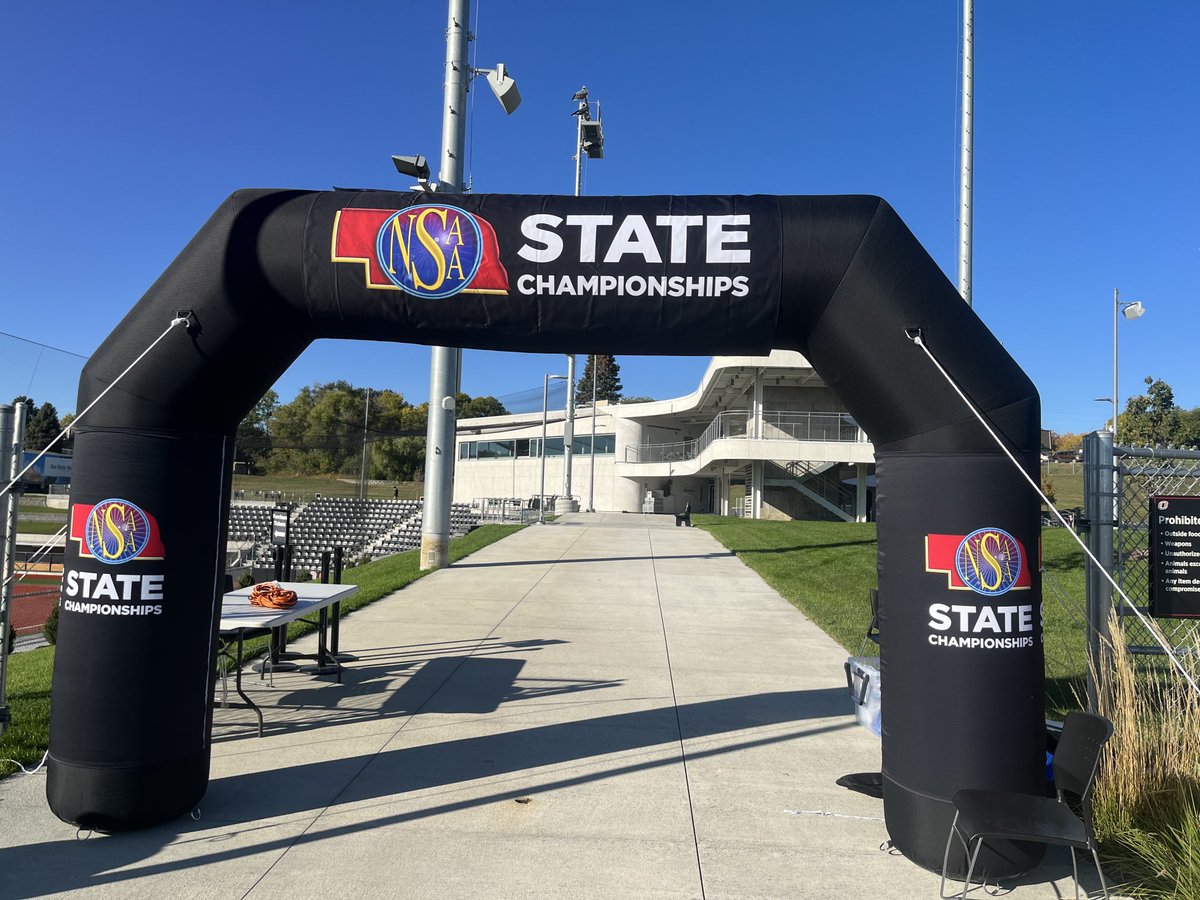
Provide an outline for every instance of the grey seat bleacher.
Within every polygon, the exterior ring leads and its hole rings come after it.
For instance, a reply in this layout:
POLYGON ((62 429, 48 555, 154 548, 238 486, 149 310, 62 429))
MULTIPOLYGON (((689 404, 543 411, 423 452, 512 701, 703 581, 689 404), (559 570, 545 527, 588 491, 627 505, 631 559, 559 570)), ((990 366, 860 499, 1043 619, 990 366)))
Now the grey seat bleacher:
MULTIPOLYGON (((420 546, 422 502, 414 500, 366 499, 339 497, 321 497, 303 506, 292 521, 291 534, 295 569, 315 571, 319 570, 321 553, 342 546, 346 561, 358 560, 365 556, 374 559, 420 546)), ((458 537, 480 523, 468 504, 451 504, 451 534, 458 537)), ((266 517, 256 563, 266 568, 271 564, 270 525, 270 508, 258 507, 266 517)), ((231 510, 230 540, 234 539, 234 510, 238 511, 238 523, 242 521, 246 507, 233 506, 231 510)))

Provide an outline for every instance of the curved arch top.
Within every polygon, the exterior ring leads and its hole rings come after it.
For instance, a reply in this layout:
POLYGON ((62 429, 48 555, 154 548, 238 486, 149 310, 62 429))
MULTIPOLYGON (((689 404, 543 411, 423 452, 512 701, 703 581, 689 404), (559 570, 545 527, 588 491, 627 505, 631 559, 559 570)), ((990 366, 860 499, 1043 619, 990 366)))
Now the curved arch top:
MULTIPOLYGON (((1022 549, 1024 560, 1037 559, 1037 501, 960 400, 904 333, 913 327, 1032 474, 1036 472, 1040 433, 1037 391, 885 201, 876 197, 671 196, 585 197, 244 190, 229 197, 91 358, 81 378, 79 408, 91 402, 184 309, 194 317, 99 403, 77 430, 74 510, 119 497, 154 516, 164 554, 122 564, 129 571, 162 577, 162 609, 152 615, 96 617, 63 607, 53 697, 48 793, 53 810, 68 821, 109 829, 143 827, 185 812, 202 796, 207 777, 216 608, 220 599, 231 438, 241 418, 314 338, 350 338, 512 351, 684 355, 801 351, 869 435, 877 450, 879 569, 883 642, 885 811, 896 846, 924 865, 939 866, 953 791, 965 786, 1037 790, 1043 740, 1040 572, 1017 561, 1003 601, 955 583, 942 565, 947 547, 971 554, 973 535, 994 534, 994 547, 1022 549), (968 744, 946 754, 941 735, 969 734, 968 744), (977 638, 1000 624, 995 641, 977 638)), ((988 863, 993 876, 1016 871, 1030 860, 1013 850, 988 863)), ((74 541, 67 553, 67 571, 100 571, 74 541)))

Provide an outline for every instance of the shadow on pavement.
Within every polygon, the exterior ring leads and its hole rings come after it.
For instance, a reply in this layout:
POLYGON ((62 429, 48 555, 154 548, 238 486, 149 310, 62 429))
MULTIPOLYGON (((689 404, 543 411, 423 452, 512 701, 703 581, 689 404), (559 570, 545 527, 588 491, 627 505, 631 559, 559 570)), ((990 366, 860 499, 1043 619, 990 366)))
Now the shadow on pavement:
MULTIPOLYGON (((650 760, 622 762, 576 775, 549 774, 547 782, 436 805, 394 811, 403 794, 649 747, 678 748, 679 741, 755 728, 835 717, 843 721, 767 734, 687 754, 691 760, 857 727, 846 716, 845 688, 830 689, 776 692, 697 702, 547 725, 292 766, 214 780, 202 804, 204 818, 197 822, 185 819, 140 832, 0 848, 0 874, 5 898, 24 898, 105 885, 121 885, 132 891, 140 878, 212 865, 395 824, 438 816, 462 809, 680 763, 678 751, 650 760), (354 822, 309 833, 300 826, 332 804, 357 804, 354 822), (372 817, 370 801, 379 801, 380 814, 372 817)), ((247 868, 244 885, 247 890, 258 877, 247 868)), ((224 885, 236 883, 231 871, 218 879, 224 885)))

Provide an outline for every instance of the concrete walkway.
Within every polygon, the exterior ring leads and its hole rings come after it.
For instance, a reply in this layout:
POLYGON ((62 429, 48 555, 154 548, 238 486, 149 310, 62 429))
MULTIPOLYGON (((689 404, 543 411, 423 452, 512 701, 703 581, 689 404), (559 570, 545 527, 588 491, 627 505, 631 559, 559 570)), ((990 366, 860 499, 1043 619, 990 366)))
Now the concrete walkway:
MULTIPOLYGON (((886 839, 881 802, 834 785, 839 775, 880 770, 880 742, 851 719, 842 666, 846 653, 702 530, 673 527, 672 517, 579 514, 523 531, 352 615, 342 626, 342 648, 355 654, 341 684, 300 674, 276 675, 274 688, 249 680, 267 718, 267 737, 257 739, 247 710, 216 710, 212 781, 198 821, 184 819, 149 831, 77 840, 75 829, 56 820, 44 805, 44 775, 19 776, 0 783, 0 896, 14 899, 73 891, 73 896, 134 898, 549 897, 754 897, 849 898, 936 897, 939 878, 879 847, 886 839)), ((1069 867, 1062 856, 1011 895, 1017 898, 1070 896, 1069 867)))

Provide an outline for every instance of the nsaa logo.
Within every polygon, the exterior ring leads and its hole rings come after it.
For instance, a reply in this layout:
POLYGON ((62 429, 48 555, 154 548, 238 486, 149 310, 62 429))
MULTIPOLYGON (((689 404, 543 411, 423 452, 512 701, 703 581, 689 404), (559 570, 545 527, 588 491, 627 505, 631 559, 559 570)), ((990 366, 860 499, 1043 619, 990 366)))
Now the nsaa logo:
POLYGON ((508 294, 508 276, 499 259, 499 249, 494 229, 485 219, 451 205, 423 205, 400 210, 344 209, 339 211, 334 224, 332 262, 355 262, 364 264, 367 288, 400 290, 418 297, 442 300, 460 293, 508 294))
POLYGON ((986 596, 999 596, 1011 590, 1024 590, 1032 587, 1028 561, 1021 542, 1003 529, 990 527, 979 529, 967 535, 950 535, 930 534, 926 536, 926 571, 944 573, 948 576, 950 590, 970 590, 986 596))
POLYGON ((165 555, 157 522, 153 517, 131 502, 122 499, 112 498, 93 505, 75 504, 72 508, 70 538, 80 542, 80 558, 92 557, 105 564, 118 565, 137 558, 148 559, 163 559, 165 555))

